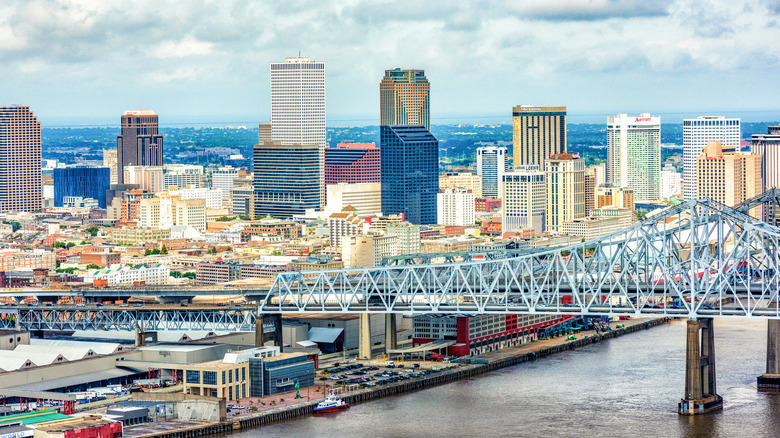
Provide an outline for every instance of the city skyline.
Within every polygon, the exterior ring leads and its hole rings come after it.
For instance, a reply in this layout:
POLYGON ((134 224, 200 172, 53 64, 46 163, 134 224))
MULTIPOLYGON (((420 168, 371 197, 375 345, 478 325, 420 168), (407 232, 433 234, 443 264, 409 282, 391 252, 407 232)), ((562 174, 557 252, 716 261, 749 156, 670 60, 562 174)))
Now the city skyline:
POLYGON ((687 0, 646 4, 599 2, 529 2, 481 7, 475 2, 407 8, 371 3, 324 3, 305 8, 286 8, 270 4, 207 4, 181 11, 175 4, 154 5, 161 12, 150 17, 140 6, 94 3, 44 5, 37 2, 13 2, 0 8, 0 22, 4 22, 0 47, 8 101, 34 107, 45 125, 66 122, 103 123, 126 108, 152 108, 172 120, 263 121, 270 117, 267 63, 299 54, 328 63, 328 125, 372 122, 379 119, 376 85, 386 68, 421 68, 435 85, 430 92, 432 121, 488 117, 510 119, 509 108, 520 102, 543 105, 560 102, 568 106, 572 115, 652 112, 666 117, 669 112, 719 114, 755 110, 771 112, 779 92, 773 84, 779 52, 771 43, 780 32, 776 24, 777 8, 759 3, 746 7, 721 1, 702 9, 687 0), (422 44, 410 45, 399 35, 417 34, 422 44), (134 63, 120 62, 130 52, 134 63), (258 32, 258 20, 270 25, 258 32))

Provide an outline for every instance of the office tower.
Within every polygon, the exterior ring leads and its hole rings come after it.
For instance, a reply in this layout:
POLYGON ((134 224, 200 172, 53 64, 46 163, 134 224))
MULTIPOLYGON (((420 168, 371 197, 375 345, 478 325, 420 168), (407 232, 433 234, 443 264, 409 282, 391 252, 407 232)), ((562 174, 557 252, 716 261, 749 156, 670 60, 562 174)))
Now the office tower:
POLYGON ((502 182, 504 195, 503 200, 502 233, 512 232, 518 230, 533 230, 533 234, 541 234, 546 228, 545 218, 546 212, 545 202, 546 196, 545 173, 539 169, 539 165, 522 165, 516 167, 513 171, 505 173, 502 177, 502 182))
POLYGON ((40 211, 42 207, 41 138, 41 127, 35 116, 27 106, 9 106, 0 108, 0 211, 20 211, 31 212, 40 211))
POLYGON ((762 156, 762 171, 763 191, 773 188, 780 188, 780 125, 777 126, 768 126, 768 134, 753 134, 751 140, 751 152, 762 156))
POLYGON ((543 107, 528 105, 520 105, 513 108, 513 163, 515 167, 522 165, 535 164, 544 169, 544 162, 553 154, 565 153, 567 149, 567 111, 565 106, 555 107, 543 107))
POLYGON ((117 136, 117 172, 118 184, 125 184, 124 168, 128 166, 163 166, 163 138, 158 132, 158 117, 153 111, 144 110, 142 111, 126 111, 121 117, 121 134, 117 136))
POLYGON ((233 189, 234 182, 238 176, 239 172, 238 169, 229 166, 225 167, 222 167, 212 172, 212 188, 221 190, 223 199, 229 198, 233 189))
POLYGON ((447 172, 439 176, 439 189, 441 190, 460 187, 470 190, 474 194, 475 198, 482 198, 482 177, 473 173, 465 172, 447 172))
POLYGON ((557 230, 557 225, 585 216, 585 193, 584 180, 585 170, 584 161, 576 154, 553 154, 545 161, 546 205, 546 224, 548 230, 557 230))
POLYGON ((462 188, 452 188, 443 190, 437 194, 437 212, 438 224, 443 225, 472 226, 475 224, 475 199, 474 194, 467 190, 462 188))
POLYGON ((336 148, 326 148, 325 153, 325 184, 350 183, 360 183, 381 182, 380 151, 374 143, 338 143, 336 148))
POLYGON ((318 183, 321 179, 319 160, 319 145, 302 145, 298 144, 286 145, 278 141, 262 142, 254 146, 254 182, 255 216, 273 215, 278 218, 290 218, 294 215, 305 214, 306 209, 317 209, 320 205, 319 188, 318 183))
POLYGON ((423 70, 404 70, 398 68, 391 70, 386 70, 385 75, 380 84, 380 125, 390 126, 403 125, 423 125, 430 133, 430 85, 423 70))
MULTIPOLYGON (((272 63, 270 67, 271 93, 271 121, 272 141, 280 141, 282 145, 319 145, 319 169, 317 173, 319 180, 314 182, 318 189, 319 197, 317 208, 322 208, 325 203, 324 170, 326 141, 325 64, 303 57, 286 58, 285 63, 272 63)), ((264 135, 261 128, 260 136, 264 135)))
POLYGON ((593 208, 595 208, 595 176, 590 172, 586 168, 585 177, 585 216, 588 216, 593 208))
POLYGON ((203 174, 203 166, 198 165, 178 164, 166 164, 164 167, 164 189, 167 189, 172 186, 175 186, 182 189, 188 187, 193 188, 197 188, 201 187, 201 178, 203 174))
POLYGON ((411 126, 380 126, 381 149, 382 212, 387 215, 403 213, 406 221, 416 224, 435 224, 437 215, 436 198, 438 191, 438 140, 420 124, 411 126))
POLYGON ((106 192, 110 187, 110 168, 104 167, 97 167, 75 166, 74 167, 56 168, 53 171, 54 189, 54 206, 63 206, 63 199, 66 197, 74 197, 91 198, 97 200, 99 208, 106 208, 106 192))
POLYGON ((604 207, 621 208, 625 208, 633 212, 634 210, 634 198, 635 198, 633 190, 625 187, 621 187, 610 184, 605 184, 595 188, 596 202, 595 207, 600 209, 604 207))
POLYGON ((421 253, 422 249, 420 233, 420 226, 409 224, 408 222, 396 223, 387 225, 384 230, 387 235, 398 237, 397 244, 397 253, 400 255, 421 253))
POLYGON ((630 117, 626 114, 618 114, 614 117, 608 117, 607 124, 607 144, 608 150, 607 173, 607 182, 616 186, 627 187, 633 190, 636 199, 643 200, 655 200, 659 198, 660 171, 660 152, 661 118, 643 112, 637 117, 630 117))
POLYGON ((110 169, 110 184, 118 184, 117 161, 117 149, 103 149, 103 167, 106 167, 110 169))
POLYGON ((741 137, 740 118, 728 118, 721 116, 705 116, 694 119, 683 119, 683 197, 687 200, 696 198, 697 192, 696 161, 709 141, 720 141, 724 152, 728 153, 739 150, 741 137))
POLYGON ((682 175, 678 172, 674 166, 668 165, 661 171, 660 188, 660 197, 664 199, 669 199, 675 197, 679 197, 681 194, 682 175))
POLYGON ((477 148, 477 174, 482 177, 482 192, 480 197, 491 198, 501 198, 501 187, 502 175, 506 172, 511 170, 508 159, 508 148, 501 146, 488 146, 477 148))
POLYGON ((234 185, 232 192, 232 214, 246 217, 253 220, 255 216, 254 209, 254 189, 252 185, 242 184, 240 185, 234 185))
POLYGON ((264 142, 273 140, 271 122, 267 123, 262 123, 258 124, 258 143, 264 142))
MULTIPOLYGON (((728 206, 733 206, 762 193, 761 163, 762 159, 761 155, 725 151, 719 141, 709 141, 703 152, 696 160, 696 184, 697 190, 696 197, 700 199, 707 198, 728 206)), ((761 206, 750 211, 751 216, 758 217, 761 212, 761 206)))
POLYGON ((353 209, 358 217, 363 217, 375 215, 381 215, 381 183, 377 182, 370 182, 366 183, 340 183, 327 185, 327 197, 328 201, 325 212, 328 214, 341 212, 345 209, 353 209))
POLYGON ((125 166, 123 174, 124 180, 124 184, 131 184, 138 185, 140 190, 145 190, 151 193, 159 192, 166 189, 168 187, 164 187, 164 175, 162 166, 125 166))

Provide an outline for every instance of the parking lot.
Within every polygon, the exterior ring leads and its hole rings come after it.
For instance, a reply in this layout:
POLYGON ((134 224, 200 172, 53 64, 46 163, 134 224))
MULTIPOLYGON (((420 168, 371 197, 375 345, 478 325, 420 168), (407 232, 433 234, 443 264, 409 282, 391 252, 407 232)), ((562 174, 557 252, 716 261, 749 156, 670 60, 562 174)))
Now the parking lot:
POLYGON ((372 387, 389 384, 399 381, 424 377, 441 371, 442 364, 435 362, 426 362, 422 363, 407 363, 383 365, 375 365, 356 363, 337 366, 318 372, 317 384, 331 384, 335 386, 352 385, 357 385, 361 387, 372 387))

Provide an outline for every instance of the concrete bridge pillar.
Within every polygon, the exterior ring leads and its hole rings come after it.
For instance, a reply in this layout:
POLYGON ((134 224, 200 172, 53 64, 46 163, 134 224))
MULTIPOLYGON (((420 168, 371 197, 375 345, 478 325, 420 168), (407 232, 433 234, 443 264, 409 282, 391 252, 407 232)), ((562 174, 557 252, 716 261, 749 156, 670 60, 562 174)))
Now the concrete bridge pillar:
POLYGON ((270 316, 273 320, 274 326, 274 345, 279 347, 280 352, 283 352, 283 342, 282 319, 282 314, 275 314, 270 316))
POLYGON ((772 392, 780 392, 780 320, 768 320, 767 339, 766 372, 757 378, 757 386, 759 391, 772 392))
POLYGON ((263 327, 263 315, 257 311, 255 314, 255 347, 260 347, 264 346, 265 340, 264 332, 263 327))
POLYGON ((722 409, 723 403, 722 397, 717 394, 716 385, 713 319, 702 319, 696 320, 692 319, 687 321, 687 329, 685 394, 678 406, 678 412, 682 415, 696 415, 722 409))
POLYGON ((366 313, 361 313, 359 316, 359 344, 358 359, 370 359, 372 351, 371 346, 370 314, 366 313))
POLYGON ((385 349, 387 353, 389 349, 390 350, 397 348, 397 324, 396 315, 391 313, 385 314, 385 349))

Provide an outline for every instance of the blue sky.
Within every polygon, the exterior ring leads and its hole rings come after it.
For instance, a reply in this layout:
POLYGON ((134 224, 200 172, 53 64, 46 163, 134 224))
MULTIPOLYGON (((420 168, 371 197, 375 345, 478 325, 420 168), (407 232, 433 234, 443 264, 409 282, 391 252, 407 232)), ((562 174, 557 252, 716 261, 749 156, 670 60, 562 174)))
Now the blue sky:
POLYGON ((331 125, 366 124, 378 120, 378 84, 386 68, 424 68, 431 83, 431 111, 434 122, 509 121, 512 106, 519 104, 568 105, 570 115, 597 120, 611 113, 649 111, 679 119, 681 113, 754 114, 757 119, 780 119, 780 6, 776 1, 664 0, 642 1, 606 0, 551 0, 434 2, 340 0, 336 1, 126 1, 6 0, 0 3, 0 104, 28 104, 44 123, 118 123, 121 113, 129 109, 154 109, 161 117, 161 123, 262 122, 270 117, 269 64, 300 53, 326 63, 327 116, 331 125))

